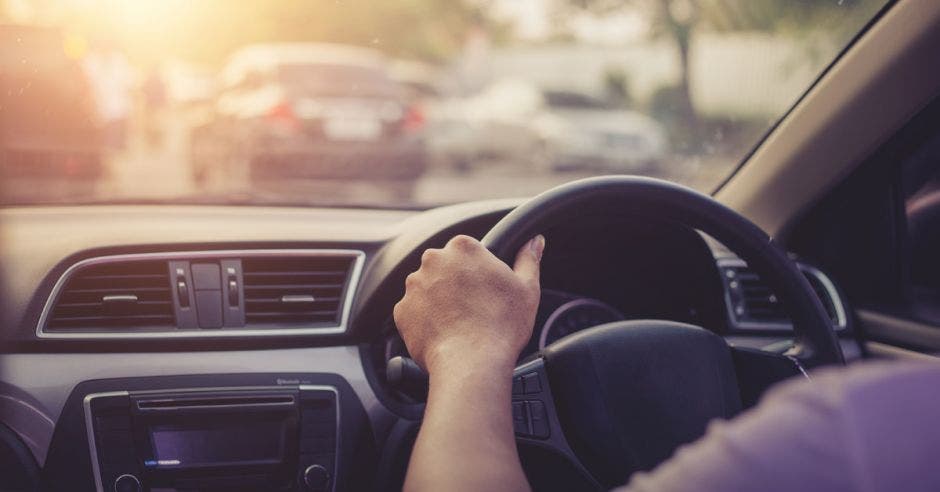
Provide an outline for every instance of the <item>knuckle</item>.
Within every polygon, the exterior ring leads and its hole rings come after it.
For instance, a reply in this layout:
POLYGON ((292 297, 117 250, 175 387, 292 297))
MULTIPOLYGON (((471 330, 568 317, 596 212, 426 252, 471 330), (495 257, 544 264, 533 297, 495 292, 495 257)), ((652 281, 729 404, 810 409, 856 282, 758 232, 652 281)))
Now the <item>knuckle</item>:
POLYGON ((393 307, 393 319, 397 328, 400 330, 403 327, 407 326, 406 320, 407 316, 406 315, 407 311, 406 306, 403 299, 393 307))
POLYGON ((425 250, 421 258, 422 264, 427 264, 435 261, 440 258, 441 254, 441 250, 437 249, 430 248, 425 250))
POLYGON ((412 288, 417 284, 419 280, 418 275, 419 277, 419 272, 411 272, 405 279, 405 285, 406 289, 412 288))
POLYGON ((474 249, 479 243, 473 238, 469 236, 465 235, 458 235, 450 240, 448 244, 460 250, 465 251, 470 251, 474 249))

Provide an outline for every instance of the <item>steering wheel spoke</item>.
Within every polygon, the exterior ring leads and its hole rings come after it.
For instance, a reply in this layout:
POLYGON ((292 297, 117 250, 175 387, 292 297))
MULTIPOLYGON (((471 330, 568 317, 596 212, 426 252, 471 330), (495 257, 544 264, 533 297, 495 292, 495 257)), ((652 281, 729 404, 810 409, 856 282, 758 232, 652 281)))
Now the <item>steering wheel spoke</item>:
POLYGON ((569 445, 561 426, 543 359, 539 358, 521 365, 514 370, 512 390, 512 411, 514 432, 518 443, 524 446, 529 445, 548 450, 563 458, 581 475, 583 479, 599 489, 600 485, 581 463, 569 445))

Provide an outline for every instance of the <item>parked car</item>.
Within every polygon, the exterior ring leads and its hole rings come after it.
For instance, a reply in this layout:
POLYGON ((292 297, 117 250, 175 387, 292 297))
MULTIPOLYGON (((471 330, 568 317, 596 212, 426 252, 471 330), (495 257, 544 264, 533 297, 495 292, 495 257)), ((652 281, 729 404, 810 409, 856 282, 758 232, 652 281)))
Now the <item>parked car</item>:
POLYGON ((67 180, 93 181, 99 179, 103 172, 100 135, 94 110, 94 101, 86 78, 77 60, 66 55, 62 33, 54 28, 18 25, 0 25, 0 106, 0 180, 63 178, 67 180))
POLYGON ((544 158, 544 144, 536 123, 546 116, 540 92, 536 86, 520 80, 507 79, 494 82, 478 93, 463 97, 451 97, 440 100, 428 108, 428 144, 434 160, 439 165, 465 171, 482 165, 507 164, 530 166, 544 158))
POLYGON ((664 130, 652 119, 640 113, 623 108, 597 97, 571 90, 543 90, 528 82, 507 79, 495 82, 479 93, 468 97, 445 99, 429 109, 429 147, 436 160, 465 171, 488 162, 506 163, 511 162, 545 170, 582 170, 627 173, 640 173, 654 170, 667 152, 667 141, 664 130))
POLYGON ((539 125, 551 155, 550 165, 555 169, 583 169, 623 173, 647 173, 655 171, 667 150, 667 140, 664 129, 654 120, 638 112, 623 108, 597 97, 581 92, 561 90, 545 90, 542 95, 549 117, 542 118, 539 125))
POLYGON ((194 177, 199 184, 251 185, 263 181, 304 179, 414 182, 426 169, 423 133, 424 119, 419 107, 408 105, 404 89, 388 76, 385 58, 374 50, 340 45, 304 43, 300 44, 265 44, 248 46, 233 54, 220 74, 220 90, 208 121, 193 130, 191 143, 194 177))

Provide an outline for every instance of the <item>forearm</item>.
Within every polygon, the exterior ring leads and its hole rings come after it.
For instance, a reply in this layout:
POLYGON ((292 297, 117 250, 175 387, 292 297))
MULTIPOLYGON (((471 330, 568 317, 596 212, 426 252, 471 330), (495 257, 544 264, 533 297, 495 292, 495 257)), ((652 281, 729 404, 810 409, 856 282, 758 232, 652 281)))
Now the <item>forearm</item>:
POLYGON ((411 491, 440 490, 456 491, 467 490, 509 491, 528 490, 528 484, 522 471, 513 435, 511 416, 511 364, 490 365, 485 360, 478 363, 457 357, 431 375, 429 397, 422 426, 411 459, 404 489, 411 491))

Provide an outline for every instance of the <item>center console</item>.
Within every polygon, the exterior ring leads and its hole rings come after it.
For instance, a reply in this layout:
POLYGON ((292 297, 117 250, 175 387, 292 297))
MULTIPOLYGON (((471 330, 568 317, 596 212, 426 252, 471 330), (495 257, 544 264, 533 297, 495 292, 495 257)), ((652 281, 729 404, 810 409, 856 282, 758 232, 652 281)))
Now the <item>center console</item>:
POLYGON ((253 375, 189 376, 90 381, 79 385, 67 404, 46 463, 48 490, 94 490, 102 492, 183 492, 218 491, 323 492, 355 488, 369 478, 351 471, 372 460, 374 443, 363 408, 344 380, 334 375, 253 375), (70 480, 57 480, 84 468, 85 473, 70 480), (90 466, 81 467, 81 457, 87 449, 90 466))
POLYGON ((88 440, 97 489, 120 492, 171 490, 296 490, 327 491, 335 474, 338 405, 335 388, 322 386, 300 386, 296 389, 276 387, 212 391, 194 390, 95 393, 85 396, 84 402, 88 440))

